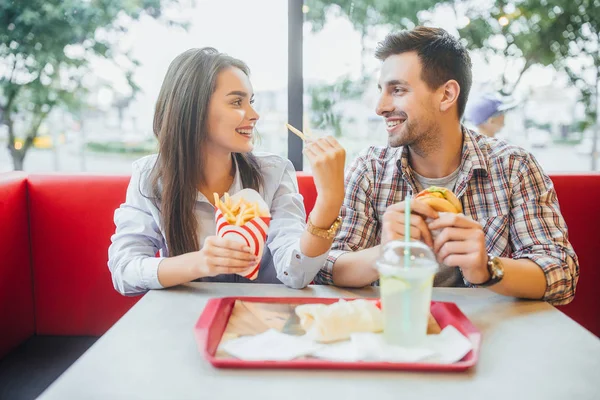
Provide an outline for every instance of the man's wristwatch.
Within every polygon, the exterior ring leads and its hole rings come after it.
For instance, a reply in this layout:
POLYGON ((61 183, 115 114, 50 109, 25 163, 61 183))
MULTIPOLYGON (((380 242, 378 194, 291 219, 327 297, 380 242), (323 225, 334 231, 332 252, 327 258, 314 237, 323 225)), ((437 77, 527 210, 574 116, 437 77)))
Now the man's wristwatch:
POLYGON ((323 238, 328 239, 333 239, 337 233, 341 225, 342 219, 338 216, 331 226, 327 229, 319 228, 314 226, 311 221, 309 216, 307 223, 307 231, 313 235, 323 238))
POLYGON ((487 266, 490 277, 487 281, 479 284, 475 284, 475 286, 480 287, 488 287, 495 284, 500 282, 504 276, 504 268, 502 262, 499 257, 493 256, 490 254, 488 254, 487 266))

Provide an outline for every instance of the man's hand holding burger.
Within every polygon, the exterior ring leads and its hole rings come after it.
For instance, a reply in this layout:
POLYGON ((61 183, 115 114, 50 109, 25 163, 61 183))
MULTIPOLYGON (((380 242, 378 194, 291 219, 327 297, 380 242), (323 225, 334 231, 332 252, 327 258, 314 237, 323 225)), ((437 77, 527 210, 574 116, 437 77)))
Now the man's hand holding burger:
POLYGON ((487 262, 488 258, 485 241, 485 235, 480 224, 464 214, 442 214, 438 219, 434 220, 427 225, 430 230, 434 230, 441 229, 440 233, 434 241, 433 250, 437 257, 438 261, 448 266, 455 266, 460 267, 464 278, 468 281, 475 284, 485 282, 490 277, 487 262))
MULTIPOLYGON (((422 241, 432 248, 437 257, 439 262, 449 266, 457 266, 461 268, 463 275, 469 282, 476 283, 486 281, 489 277, 487 266, 487 257, 484 234, 481 225, 471 218, 464 215, 461 203, 451 191, 444 188, 430 187, 420 192, 411 202, 411 239, 422 241), (438 235, 433 239, 432 231, 439 231, 438 235)), ((383 218, 382 239, 382 245, 392 240, 404 240, 404 202, 400 202, 387 208, 383 218)))
MULTIPOLYGON (((431 206, 424 202, 413 198, 411 202, 410 231, 411 239, 422 241, 433 248, 434 242, 430 231, 426 224, 425 219, 429 218, 438 219, 438 212, 434 210, 431 206)), ((405 202, 403 201, 388 207, 383 217, 382 230, 382 237, 381 244, 384 245, 390 241, 397 240, 404 240, 405 226, 405 202)))
MULTIPOLYGON (((422 241, 432 248, 434 247, 434 240, 430 230, 427 225, 427 222, 439 218, 438 212, 448 212, 457 213, 462 212, 462 206, 460 202, 452 192, 444 188, 433 187, 433 186, 419 193, 411 202, 411 212, 410 223, 411 239, 422 241)), ((404 236, 405 220, 404 216, 405 206, 405 202, 403 201, 387 208, 383 216, 382 233, 382 243, 383 245, 392 240, 403 240, 404 236)))
POLYGON ((460 268, 466 280, 473 283, 485 282, 489 277, 489 272, 487 266, 487 256, 484 233, 480 224, 462 213, 462 206, 454 194, 448 189, 432 187, 423 191, 416 196, 416 200, 422 199, 439 212, 439 218, 428 221, 427 227, 431 231, 439 231, 433 242, 432 248, 439 262, 449 266, 456 266, 460 268))

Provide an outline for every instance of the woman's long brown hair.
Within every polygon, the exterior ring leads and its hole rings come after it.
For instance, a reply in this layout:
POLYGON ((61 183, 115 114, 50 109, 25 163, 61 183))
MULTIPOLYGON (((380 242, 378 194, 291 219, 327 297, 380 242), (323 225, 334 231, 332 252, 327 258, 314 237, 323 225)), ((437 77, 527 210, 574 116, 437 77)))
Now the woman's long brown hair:
MULTIPOLYGON (((199 226, 194 210, 199 185, 204 183, 204 163, 202 150, 207 139, 207 118, 210 99, 215 90, 217 77, 222 70, 231 67, 238 68, 249 76, 249 69, 245 63, 208 47, 200 49, 190 49, 174 59, 169 67, 160 91, 155 110, 153 129, 159 143, 159 153, 151 174, 151 186, 153 195, 161 212, 163 226, 170 257, 199 250, 197 230, 199 226)), ((263 181, 256 158, 250 153, 234 153, 243 186, 259 191, 263 181)))

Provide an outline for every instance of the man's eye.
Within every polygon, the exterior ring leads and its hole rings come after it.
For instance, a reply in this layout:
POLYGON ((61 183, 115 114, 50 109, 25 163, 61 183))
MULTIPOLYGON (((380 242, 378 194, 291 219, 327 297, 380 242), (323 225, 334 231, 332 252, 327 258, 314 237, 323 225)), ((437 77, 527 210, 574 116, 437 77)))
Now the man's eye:
POLYGON ((232 104, 237 106, 241 106, 241 99, 237 99, 239 100, 235 100, 232 104))

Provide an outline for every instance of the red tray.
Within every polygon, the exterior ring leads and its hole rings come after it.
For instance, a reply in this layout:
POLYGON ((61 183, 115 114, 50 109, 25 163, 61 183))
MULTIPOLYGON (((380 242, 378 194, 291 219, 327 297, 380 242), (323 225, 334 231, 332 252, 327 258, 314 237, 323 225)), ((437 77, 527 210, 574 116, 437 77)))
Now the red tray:
MULTIPOLYGON (((454 303, 444 302, 431 302, 431 313, 441 329, 451 324, 471 341, 473 349, 461 360, 452 364, 420 363, 368 362, 364 361, 350 362, 332 361, 313 358, 305 358, 286 361, 248 361, 232 358, 217 357, 216 353, 236 301, 241 300, 245 302, 285 304, 298 304, 317 303, 330 304, 338 301, 338 298, 256 297, 227 297, 210 299, 194 328, 195 337, 200 351, 213 366, 220 368, 281 369, 279 368, 302 369, 333 369, 356 370, 404 370, 427 371, 464 371, 477 364, 481 341, 481 334, 466 317, 454 303)), ((344 299, 349 301, 355 299, 344 299)))

